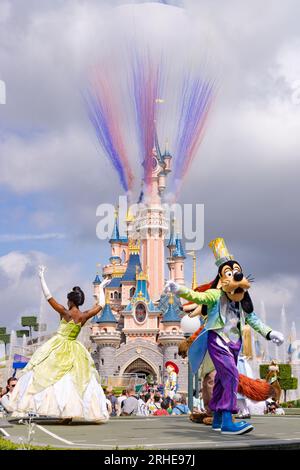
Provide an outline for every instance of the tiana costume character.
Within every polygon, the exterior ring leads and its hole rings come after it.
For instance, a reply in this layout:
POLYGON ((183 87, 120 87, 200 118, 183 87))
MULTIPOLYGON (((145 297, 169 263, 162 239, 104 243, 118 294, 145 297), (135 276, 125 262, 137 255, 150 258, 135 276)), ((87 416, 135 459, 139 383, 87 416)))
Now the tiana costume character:
POLYGON ((244 325, 247 324, 267 339, 272 341, 279 345, 283 343, 283 337, 281 333, 274 331, 260 320, 253 311, 253 305, 248 292, 251 282, 243 275, 241 265, 230 255, 222 238, 216 238, 209 245, 213 250, 218 270, 218 274, 210 289, 203 292, 196 292, 171 280, 166 284, 166 289, 194 303, 207 306, 207 320, 203 329, 189 348, 189 360, 191 364, 193 373, 196 373, 208 352, 216 370, 215 380, 212 399, 209 406, 214 413, 212 427, 216 431, 220 430, 225 434, 243 434, 252 430, 253 426, 249 422, 232 422, 232 414, 237 413, 237 395, 239 376, 237 366, 238 355, 242 345, 242 334, 244 325))
MULTIPOLYGON (((18 381, 10 400, 10 409, 16 417, 23 416, 31 412, 41 415, 62 419, 68 422, 72 420, 99 423, 106 422, 109 418, 106 406, 106 399, 100 384, 100 379, 92 358, 84 346, 76 339, 82 327, 88 319, 100 312, 102 305, 96 305, 91 309, 84 312, 80 311, 78 307, 84 303, 84 294, 79 287, 75 287, 68 295, 68 309, 57 303, 50 293, 44 278, 45 267, 40 266, 39 273, 43 292, 50 305, 60 314, 61 320, 57 333, 34 353, 30 361, 23 371, 18 381)), ((103 289, 108 281, 103 281, 100 287, 99 301, 103 304, 104 295, 103 289)))

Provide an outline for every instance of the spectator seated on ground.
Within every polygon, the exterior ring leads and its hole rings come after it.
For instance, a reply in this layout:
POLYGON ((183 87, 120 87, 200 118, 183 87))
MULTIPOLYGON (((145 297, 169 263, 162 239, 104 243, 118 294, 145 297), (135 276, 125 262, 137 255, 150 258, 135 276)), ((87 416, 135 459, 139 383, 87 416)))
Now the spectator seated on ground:
POLYGON ((155 411, 154 410, 153 416, 169 416, 168 410, 169 404, 169 400, 165 398, 166 399, 163 399, 160 405, 161 407, 155 411))
POLYGON ((112 385, 106 388, 106 399, 109 400, 109 401, 111 405, 111 410, 109 414, 111 415, 109 416, 115 416, 117 415, 118 407, 118 400, 114 394, 112 385))
POLYGON ((155 412, 161 408, 161 396, 157 393, 156 393, 153 398, 153 400, 154 401, 150 402, 149 407, 150 414, 154 414, 155 412))
POLYGON ((138 411, 138 400, 135 395, 135 389, 133 388, 128 388, 127 391, 127 397, 122 403, 122 409, 121 416, 123 416, 136 415, 138 411))
POLYGON ((184 402, 183 398, 179 394, 175 394, 173 398, 174 404, 173 408, 172 415, 186 415, 190 414, 190 411, 188 407, 184 402))
POLYGON ((147 403, 146 396, 143 394, 141 394, 138 399, 138 410, 137 415, 140 416, 147 416, 149 415, 149 411, 147 403))
POLYGON ((122 409, 122 405, 123 401, 127 398, 126 390, 125 388, 122 392, 122 394, 117 398, 118 402, 118 406, 117 415, 120 416, 122 409))
POLYGON ((6 393, 2 395, 0 402, 2 406, 6 412, 9 412, 9 403, 10 397, 13 391, 13 390, 17 383, 17 379, 15 377, 11 377, 7 380, 6 393))

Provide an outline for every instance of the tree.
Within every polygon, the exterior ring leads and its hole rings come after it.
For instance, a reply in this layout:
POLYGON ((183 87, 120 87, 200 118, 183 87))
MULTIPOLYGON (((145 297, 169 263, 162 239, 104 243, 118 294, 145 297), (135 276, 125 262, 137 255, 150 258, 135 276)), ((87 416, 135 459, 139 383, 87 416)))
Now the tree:
POLYGON ((29 333, 30 339, 32 336, 32 328, 36 327, 37 325, 37 317, 35 316, 26 316, 22 317, 21 318, 21 323, 23 327, 29 327, 29 333))
MULTIPOLYGON (((284 400, 286 403, 286 394, 288 390, 296 390, 298 386, 298 380, 296 377, 292 377, 292 368, 290 364, 278 364, 279 368, 278 381, 282 390, 284 391, 284 400)), ((269 365, 267 364, 261 364, 260 367, 260 378, 265 379, 268 372, 269 365)))
POLYGON ((0 342, 3 342, 5 346, 5 355, 7 355, 7 344, 11 343, 10 342, 10 334, 4 333, 6 334, 1 333, 3 334, 0 334, 0 342))

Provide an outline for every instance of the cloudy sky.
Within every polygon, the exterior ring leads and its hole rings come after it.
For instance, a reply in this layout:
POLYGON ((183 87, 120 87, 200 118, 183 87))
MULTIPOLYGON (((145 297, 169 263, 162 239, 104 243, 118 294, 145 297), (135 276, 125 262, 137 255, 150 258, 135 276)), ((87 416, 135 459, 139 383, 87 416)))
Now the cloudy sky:
MULTIPOLYGON (((117 48, 122 38, 119 30, 126 30, 133 6, 125 6, 127 2, 91 0, 26 0, 2 0, 0 4, 0 79, 6 83, 7 103, 0 106, 0 250, 1 324, 16 329, 20 315, 38 313, 41 296, 35 267, 42 262, 48 266, 47 279, 52 292, 62 303, 72 285, 80 285, 87 291, 88 304, 92 304, 91 286, 96 270, 96 263, 105 263, 109 255, 109 246, 96 238, 96 207, 102 202, 115 203, 122 191, 113 169, 98 149, 82 98, 88 69, 102 56, 117 48), (123 4, 121 14, 112 9, 123 4)), ((285 304, 289 325, 294 320, 300 331, 297 293, 300 286, 299 259, 299 192, 300 62, 299 1, 274 0, 243 2, 237 1, 195 0, 163 2, 153 5, 136 2, 135 14, 139 24, 149 26, 145 33, 157 38, 162 34, 177 41, 183 33, 183 43, 179 49, 170 48, 170 60, 180 62, 187 50, 191 48, 196 63, 204 49, 218 75, 219 91, 200 150, 186 179, 180 197, 182 203, 203 203, 205 207, 205 246, 198 254, 198 281, 207 281, 216 275, 213 257, 206 245, 212 238, 223 235, 233 255, 243 264, 246 273, 251 273, 256 277, 252 292, 258 314, 265 301, 268 323, 280 330, 280 310, 285 304)), ((191 280, 191 265, 187 261, 187 281, 191 280)), ((55 313, 49 312, 51 326, 55 324, 55 313)))

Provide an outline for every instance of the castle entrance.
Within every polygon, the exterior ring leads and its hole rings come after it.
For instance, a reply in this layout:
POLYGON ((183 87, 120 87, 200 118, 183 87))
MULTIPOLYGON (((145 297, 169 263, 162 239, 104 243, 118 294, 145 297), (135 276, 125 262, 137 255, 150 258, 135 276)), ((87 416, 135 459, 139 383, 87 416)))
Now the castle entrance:
POLYGON ((124 373, 129 373, 134 374, 132 373, 139 374, 152 375, 154 379, 154 381, 157 381, 157 376, 154 370, 147 362, 140 358, 137 359, 136 359, 125 369, 124 373))

